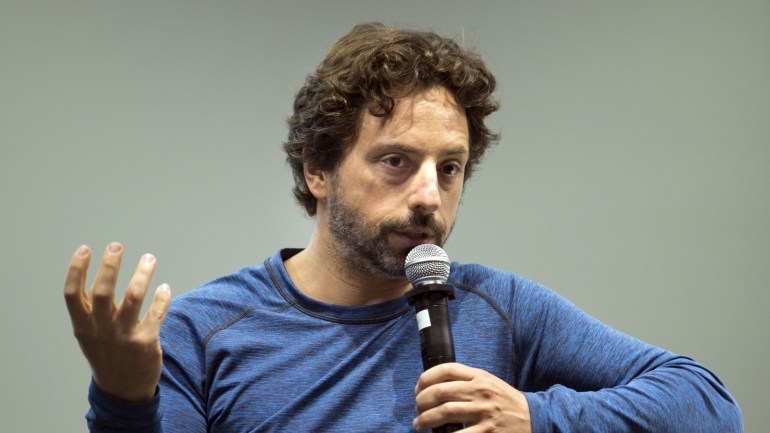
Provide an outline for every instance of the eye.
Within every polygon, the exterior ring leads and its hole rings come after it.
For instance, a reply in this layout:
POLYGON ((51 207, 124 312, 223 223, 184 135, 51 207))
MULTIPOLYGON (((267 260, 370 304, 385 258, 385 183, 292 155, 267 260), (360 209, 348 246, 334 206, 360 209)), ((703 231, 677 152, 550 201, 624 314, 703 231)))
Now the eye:
POLYGON ((460 165, 456 163, 450 163, 443 165, 441 168, 442 173, 445 175, 453 177, 458 175, 462 173, 462 169, 460 165))
POLYGON ((381 159, 383 163, 390 167, 396 168, 400 168, 406 166, 406 162, 404 158, 400 156, 394 155, 381 159))

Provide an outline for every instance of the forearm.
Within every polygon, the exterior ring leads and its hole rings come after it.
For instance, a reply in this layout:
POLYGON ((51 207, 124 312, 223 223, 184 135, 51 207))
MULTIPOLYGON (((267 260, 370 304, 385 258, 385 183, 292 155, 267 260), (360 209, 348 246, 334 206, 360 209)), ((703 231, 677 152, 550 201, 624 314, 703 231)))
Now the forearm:
POLYGON ((534 432, 572 432, 595 431, 630 432, 738 432, 743 430, 740 411, 735 401, 715 375, 693 360, 647 344, 606 326, 554 293, 535 284, 525 282, 518 287, 521 301, 515 314, 519 340, 515 346, 520 348, 518 388, 525 393, 530 408, 534 432))
POLYGON ((533 433, 559 432, 609 431, 616 432, 692 432, 714 433, 743 432, 740 410, 737 404, 717 378, 708 371, 688 358, 677 357, 658 368, 642 375, 625 385, 607 388, 596 391, 579 392, 563 386, 554 386, 542 392, 525 393, 529 404, 533 433))

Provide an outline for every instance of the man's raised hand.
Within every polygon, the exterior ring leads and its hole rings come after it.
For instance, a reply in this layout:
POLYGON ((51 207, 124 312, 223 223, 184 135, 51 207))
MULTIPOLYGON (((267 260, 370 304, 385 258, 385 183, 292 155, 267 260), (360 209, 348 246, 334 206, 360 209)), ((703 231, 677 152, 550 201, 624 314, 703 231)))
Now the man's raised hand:
POLYGON ((115 288, 123 252, 122 244, 112 242, 106 248, 96 277, 90 292, 85 291, 86 276, 92 252, 85 244, 77 250, 71 259, 64 287, 64 294, 74 333, 86 358, 90 364, 95 383, 100 389, 124 401, 137 403, 147 401, 154 397, 162 368, 162 355, 159 338, 160 326, 167 313, 171 298, 169 286, 164 283, 156 289, 150 306, 144 317, 139 321, 140 310, 156 265, 156 258, 150 254, 145 254, 141 259, 120 303, 115 305, 115 288))

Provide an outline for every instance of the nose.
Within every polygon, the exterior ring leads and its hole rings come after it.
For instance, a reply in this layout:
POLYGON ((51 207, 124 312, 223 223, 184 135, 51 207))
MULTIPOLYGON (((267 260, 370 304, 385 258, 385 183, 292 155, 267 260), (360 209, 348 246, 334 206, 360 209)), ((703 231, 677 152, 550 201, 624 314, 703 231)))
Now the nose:
POLYGON ((424 163, 420 168, 415 175, 413 179, 413 185, 408 199, 410 210, 424 214, 431 214, 437 211, 440 207, 441 201, 440 189, 436 165, 432 163, 424 163))

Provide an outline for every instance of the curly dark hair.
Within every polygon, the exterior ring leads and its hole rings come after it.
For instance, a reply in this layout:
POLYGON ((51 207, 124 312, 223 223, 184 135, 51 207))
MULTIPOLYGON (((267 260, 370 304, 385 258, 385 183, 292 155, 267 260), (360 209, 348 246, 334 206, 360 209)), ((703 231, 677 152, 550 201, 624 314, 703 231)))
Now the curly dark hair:
POLYGON ((309 75, 294 100, 293 115, 288 119, 289 129, 288 139, 283 145, 295 182, 294 195, 310 216, 315 216, 317 200, 310 191, 304 177, 303 164, 307 163, 323 171, 332 171, 336 169, 347 148, 356 140, 364 108, 376 116, 388 116, 394 108, 394 99, 406 96, 414 91, 438 85, 447 88, 466 113, 469 129, 469 159, 464 172, 464 181, 469 178, 490 144, 498 141, 498 135, 489 130, 484 123, 484 118, 498 109, 498 103, 491 97, 496 85, 494 77, 477 54, 462 48, 454 41, 431 32, 414 31, 388 27, 380 23, 368 23, 355 26, 352 31, 340 38, 313 74, 309 75))

